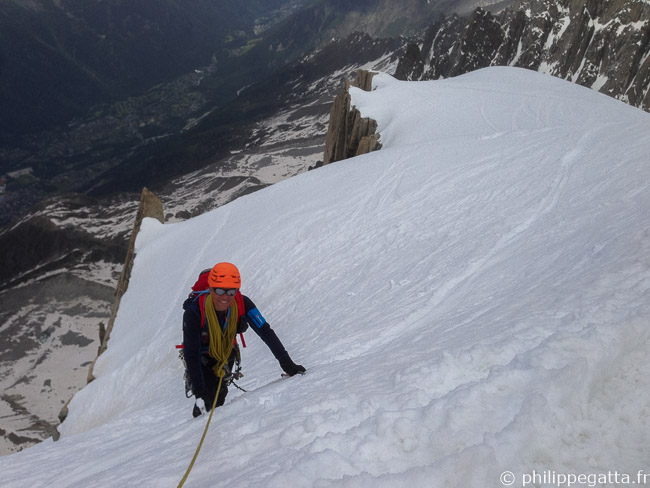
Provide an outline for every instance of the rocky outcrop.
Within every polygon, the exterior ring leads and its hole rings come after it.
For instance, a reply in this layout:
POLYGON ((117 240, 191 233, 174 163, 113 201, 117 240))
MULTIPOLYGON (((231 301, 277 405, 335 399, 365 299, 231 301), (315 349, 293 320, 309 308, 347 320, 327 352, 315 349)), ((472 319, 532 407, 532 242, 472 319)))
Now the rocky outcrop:
POLYGON ((380 149, 379 136, 376 132, 377 124, 373 119, 361 117, 359 110, 352 106, 349 91, 350 86, 354 86, 366 91, 371 91, 373 73, 366 70, 359 70, 356 77, 352 82, 345 80, 342 88, 335 98, 330 113, 330 120, 327 134, 323 164, 327 164, 380 149))
POLYGON ((427 30, 421 42, 411 44, 398 66, 395 76, 403 80, 426 80, 451 77, 489 66, 517 66, 553 75, 599 91, 650 112, 650 4, 641 1, 569 0, 548 0, 541 2, 521 1, 516 8, 507 9, 496 15, 478 8, 470 17, 442 17, 427 30))
MULTIPOLYGON (((101 342, 98 352, 98 358, 106 349, 119 307, 121 299, 128 287, 129 282, 135 256, 135 242, 141 226, 142 220, 146 217, 155 218, 164 224, 164 216, 162 203, 160 199, 146 188, 143 188, 138 209, 134 223, 129 246, 120 278, 117 285, 115 293, 115 300, 112 312, 106 328, 100 323, 100 334, 101 342)), ((93 371, 95 362, 93 362, 89 369, 88 378, 88 382, 94 381, 93 371)))

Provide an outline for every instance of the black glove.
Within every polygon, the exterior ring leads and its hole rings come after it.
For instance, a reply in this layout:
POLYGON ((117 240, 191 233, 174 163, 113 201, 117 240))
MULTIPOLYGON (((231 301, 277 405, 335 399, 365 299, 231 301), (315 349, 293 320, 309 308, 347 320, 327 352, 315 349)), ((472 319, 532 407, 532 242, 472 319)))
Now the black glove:
POLYGON ((193 418, 196 418, 202 415, 202 412, 200 408, 196 403, 193 408, 193 413, 192 411, 193 418))
POLYGON ((247 315, 242 315, 239 319, 237 326, 237 334, 241 334, 247 331, 248 328, 250 323, 249 319, 247 315))
POLYGON ((284 372, 289 376, 293 376, 296 374, 303 374, 307 371, 302 365, 298 365, 293 362, 290 358, 288 358, 281 361, 280 365, 284 372))

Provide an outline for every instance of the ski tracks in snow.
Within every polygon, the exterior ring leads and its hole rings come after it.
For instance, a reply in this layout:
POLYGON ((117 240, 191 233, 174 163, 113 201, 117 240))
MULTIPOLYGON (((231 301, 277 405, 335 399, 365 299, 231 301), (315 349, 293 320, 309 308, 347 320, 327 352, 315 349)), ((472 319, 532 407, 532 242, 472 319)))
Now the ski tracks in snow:
MULTIPOLYGON (((446 303, 453 294, 461 288, 465 289, 483 273, 499 260, 515 242, 522 240, 530 232, 535 232, 536 223, 546 216, 553 212, 562 193, 565 189, 573 166, 588 149, 593 139, 597 135, 597 131, 592 129, 582 134, 572 148, 564 154, 558 162, 556 174, 549 186, 548 190, 536 206, 522 212, 523 220, 508 232, 501 236, 487 252, 473 261, 460 273, 450 279, 435 292, 429 303, 430 310, 446 311, 456 303, 446 303)), ((573 135, 569 134, 566 139, 571 140, 573 135)))

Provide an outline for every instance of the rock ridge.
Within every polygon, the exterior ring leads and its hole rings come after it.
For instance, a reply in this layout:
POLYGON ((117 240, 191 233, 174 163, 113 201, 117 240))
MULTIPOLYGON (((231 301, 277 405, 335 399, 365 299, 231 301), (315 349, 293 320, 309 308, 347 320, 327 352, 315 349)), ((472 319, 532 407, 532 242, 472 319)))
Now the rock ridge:
MULTIPOLYGON (((100 326, 100 333, 101 343, 98 352, 98 357, 106 350, 108 341, 110 336, 119 307, 121 299, 128 288, 131 273, 135 256, 135 241, 140 230, 143 219, 147 217, 154 218, 164 224, 164 217, 162 201, 154 194, 145 187, 142 191, 138 209, 135 218, 129 245, 121 275, 116 286, 114 306, 109 321, 104 331, 100 326)), ((94 381, 93 371, 96 360, 90 366, 88 377, 88 382, 94 381)))
POLYGON ((641 1, 569 0, 547 0, 540 2, 526 0, 495 15, 478 7, 470 17, 442 16, 428 28, 422 39, 409 45, 396 70, 395 77, 402 80, 427 80, 451 77, 489 66, 517 66, 549 74, 596 90, 646 111, 650 111, 650 3, 641 1))
POLYGON ((330 119, 326 139, 323 164, 327 164, 381 149, 380 136, 377 132, 377 124, 375 120, 366 117, 362 117, 358 109, 351 105, 351 97, 348 90, 352 86, 357 87, 365 91, 372 91, 372 78, 375 73, 365 70, 358 70, 357 75, 352 81, 345 79, 342 87, 336 96, 330 112, 330 119))

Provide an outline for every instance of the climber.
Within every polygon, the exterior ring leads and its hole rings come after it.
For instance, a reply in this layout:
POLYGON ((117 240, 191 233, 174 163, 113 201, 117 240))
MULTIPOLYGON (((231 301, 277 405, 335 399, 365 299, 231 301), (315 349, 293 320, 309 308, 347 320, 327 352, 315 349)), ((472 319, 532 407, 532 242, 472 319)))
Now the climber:
POLYGON ((305 367, 294 363, 279 338, 261 314, 251 299, 240 293, 241 281, 239 270, 234 264, 222 262, 201 273, 189 296, 183 304, 183 355, 191 385, 191 390, 195 397, 204 401, 206 412, 211 410, 218 390, 217 407, 223 405, 228 391, 227 382, 222 380, 219 388, 220 376, 228 379, 232 372, 233 365, 239 357, 239 348, 235 340, 237 333, 243 333, 250 327, 265 343, 278 361, 280 366, 287 376, 306 373, 305 367))

